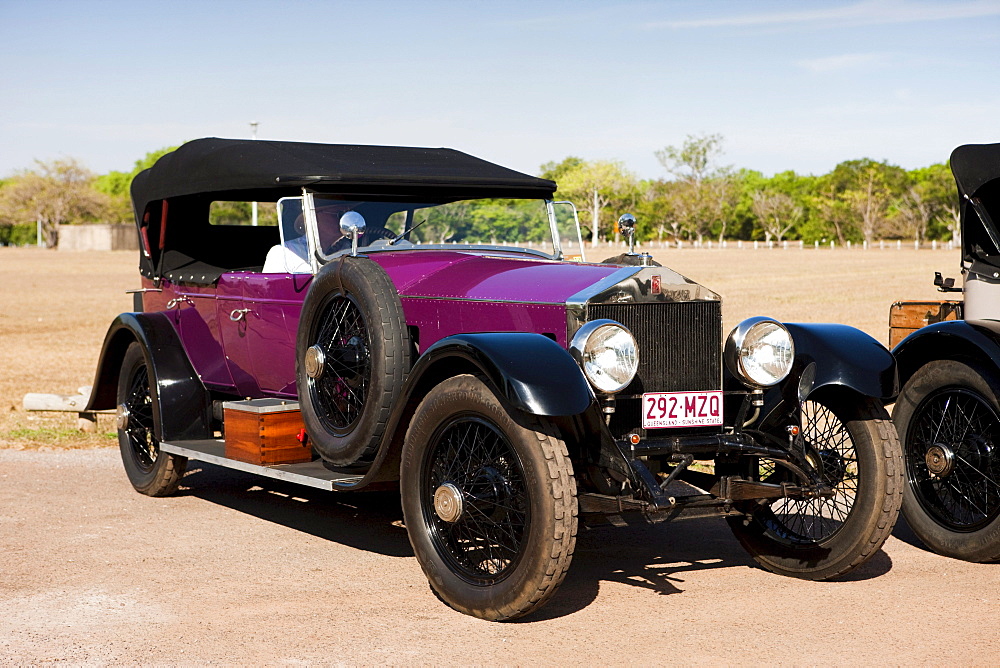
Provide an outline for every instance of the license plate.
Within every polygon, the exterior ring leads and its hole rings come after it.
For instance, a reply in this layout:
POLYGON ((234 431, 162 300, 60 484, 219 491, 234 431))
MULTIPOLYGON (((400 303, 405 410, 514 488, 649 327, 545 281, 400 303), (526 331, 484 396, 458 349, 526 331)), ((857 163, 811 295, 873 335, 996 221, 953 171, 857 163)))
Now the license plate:
POLYGON ((643 393, 642 398, 642 428, 647 429, 723 425, 723 391, 712 391, 653 393, 643 393))

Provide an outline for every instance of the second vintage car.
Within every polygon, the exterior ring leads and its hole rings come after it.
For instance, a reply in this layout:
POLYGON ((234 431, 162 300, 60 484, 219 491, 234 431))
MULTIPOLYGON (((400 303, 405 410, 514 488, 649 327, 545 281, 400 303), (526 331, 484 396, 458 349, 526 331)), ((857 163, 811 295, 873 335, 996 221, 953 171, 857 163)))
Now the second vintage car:
MULTIPOLYGON (((719 295, 631 250, 611 264, 568 260, 563 241, 580 237, 572 208, 552 200, 557 185, 453 150, 203 139, 187 143, 135 177, 132 195, 142 252, 134 310, 115 319, 105 340, 89 410, 117 407, 120 445, 126 473, 137 491, 154 496, 175 492, 190 458, 332 490, 361 490, 398 484, 409 539, 432 588, 450 607, 489 620, 514 619, 540 608, 562 582, 571 563, 579 521, 726 517, 739 542, 768 570, 800 578, 826 579, 844 575, 875 554, 892 529, 901 502, 902 462, 899 444, 883 405, 897 394, 895 361, 884 347, 861 331, 840 325, 794 324, 753 316, 725 336, 719 295), (224 225, 217 212, 236 202, 274 202, 278 226, 224 225)), ((622 232, 631 238, 633 219, 622 216, 622 232)))
POLYGON ((968 561, 983 562, 1000 560, 1000 228, 1000 144, 960 146, 953 151, 950 162, 957 186, 962 244, 961 264, 962 286, 938 274, 934 282, 940 290, 962 298, 932 302, 897 302, 891 310, 891 343, 899 364, 901 382, 905 384, 892 414, 904 448, 907 473, 903 509, 908 524, 925 544, 938 553, 968 561))

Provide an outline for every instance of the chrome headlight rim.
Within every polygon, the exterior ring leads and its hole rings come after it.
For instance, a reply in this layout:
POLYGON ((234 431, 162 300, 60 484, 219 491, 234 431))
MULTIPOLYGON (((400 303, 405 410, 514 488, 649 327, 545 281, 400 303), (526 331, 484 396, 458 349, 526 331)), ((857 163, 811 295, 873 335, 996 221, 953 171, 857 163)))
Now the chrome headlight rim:
POLYGON ((794 341, 786 326, 776 319, 764 316, 755 316, 741 321, 730 334, 725 344, 724 355, 725 362, 731 373, 747 385, 753 388, 761 389, 775 386, 787 379, 794 364, 795 354, 794 341), (744 347, 753 330, 763 326, 775 326, 783 332, 787 338, 789 352, 787 365, 782 374, 769 382, 763 382, 752 377, 744 364, 744 347))
POLYGON ((585 322, 574 335, 570 344, 570 351, 572 356, 576 360, 589 384, 596 393, 607 395, 613 395, 625 389, 634 379, 638 369, 638 346, 634 336, 628 328, 619 322, 609 319, 599 319, 585 322), (606 376, 602 378, 594 378, 588 370, 587 344, 596 333, 607 327, 612 327, 626 334, 630 339, 631 347, 634 352, 632 362, 626 382, 617 382, 613 385, 607 385, 604 381, 610 379, 606 376))

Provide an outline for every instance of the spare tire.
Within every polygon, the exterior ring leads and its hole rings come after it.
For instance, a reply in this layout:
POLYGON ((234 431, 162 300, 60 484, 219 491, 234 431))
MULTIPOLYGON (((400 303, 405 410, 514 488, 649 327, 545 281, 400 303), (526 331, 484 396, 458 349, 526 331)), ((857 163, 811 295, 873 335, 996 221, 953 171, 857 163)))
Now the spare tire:
POLYGON ((393 282, 381 267, 367 258, 345 257, 338 262, 327 265, 315 277, 303 304, 296 341, 296 377, 302 418, 312 446, 325 461, 336 466, 364 466, 374 460, 383 436, 391 407, 398 396, 411 364, 410 342, 401 304, 393 282))

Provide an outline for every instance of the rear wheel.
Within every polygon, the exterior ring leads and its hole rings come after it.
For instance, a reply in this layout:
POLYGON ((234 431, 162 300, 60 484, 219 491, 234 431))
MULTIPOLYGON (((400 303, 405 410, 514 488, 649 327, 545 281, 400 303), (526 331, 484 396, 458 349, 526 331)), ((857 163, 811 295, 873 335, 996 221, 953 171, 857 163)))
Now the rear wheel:
POLYGON ((131 483, 138 492, 154 497, 170 495, 175 492, 186 469, 187 459, 160 451, 159 442, 154 435, 153 416, 154 395, 151 389, 154 382, 147 364, 142 347, 138 342, 133 342, 126 351, 118 381, 118 411, 117 420, 119 445, 124 467, 131 483))
POLYGON ((904 448, 906 467, 903 513, 914 533, 931 549, 943 555, 974 562, 1000 561, 1000 385, 995 374, 985 369, 949 360, 930 362, 916 372, 906 384, 896 404, 894 420, 904 448))
POLYGON ((515 422, 505 406, 481 380, 464 374, 447 380, 433 389, 419 405, 405 437, 401 469, 401 492, 405 521, 413 549, 434 591, 450 606, 469 615, 496 621, 521 617, 544 605, 562 582, 571 562, 577 527, 576 489, 571 463, 564 442, 543 432, 541 423, 524 426, 515 422))
MULTIPOLYGON (((802 432, 808 461, 834 493, 833 497, 808 499, 779 499, 743 508, 746 516, 728 519, 736 537, 760 565, 773 572, 805 579, 824 580, 843 575, 865 562, 876 553, 891 532, 900 508, 902 485, 902 460, 898 441, 884 408, 871 399, 850 400, 842 397, 805 402, 802 409, 802 432)), ((764 460, 753 466, 753 475, 766 482, 793 481, 788 472, 773 462, 764 460)))

